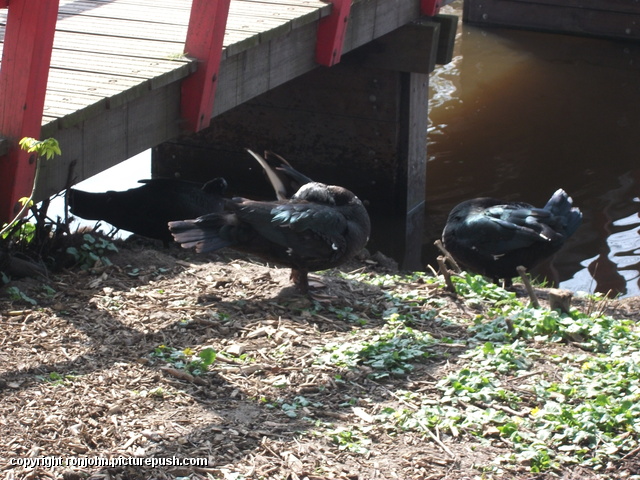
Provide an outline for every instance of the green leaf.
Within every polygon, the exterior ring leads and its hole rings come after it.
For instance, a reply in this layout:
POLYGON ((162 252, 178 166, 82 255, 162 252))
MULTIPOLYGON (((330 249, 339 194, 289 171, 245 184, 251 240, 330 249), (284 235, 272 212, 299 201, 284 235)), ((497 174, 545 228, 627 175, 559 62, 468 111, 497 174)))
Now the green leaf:
POLYGON ((209 366, 215 362, 217 355, 217 351, 212 348, 206 348, 200 352, 199 355, 202 361, 205 366, 209 366))

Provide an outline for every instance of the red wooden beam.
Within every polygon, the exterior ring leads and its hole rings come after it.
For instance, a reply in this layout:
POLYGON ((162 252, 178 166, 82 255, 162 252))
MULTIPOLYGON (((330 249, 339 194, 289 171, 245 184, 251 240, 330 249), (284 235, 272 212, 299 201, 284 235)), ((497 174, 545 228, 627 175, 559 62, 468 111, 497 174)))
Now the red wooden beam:
POLYGON ((318 26, 316 50, 316 59, 317 63, 327 66, 331 66, 339 63, 341 57, 351 5, 351 0, 330 0, 332 4, 332 10, 330 15, 321 19, 318 26))
POLYGON ((32 154, 28 154, 19 148, 18 143, 23 136, 39 138, 59 2, 58 0, 0 0, 0 6, 8 6, 2 61, 0 65, 0 135, 8 139, 10 153, 0 158, 0 221, 6 222, 12 219, 20 207, 18 203, 19 198, 29 196, 32 188, 36 164, 32 154))
POLYGON ((181 115, 186 121, 187 131, 196 132, 208 126, 210 122, 218 79, 224 37, 229 10, 230 0, 193 0, 185 46, 185 54, 198 60, 198 68, 193 74, 183 80, 181 87, 181 115))
MULTIPOLYGON (((443 3, 442 0, 421 0, 421 12, 423 15, 432 16, 436 15, 443 3)), ((445 3, 451 3, 450 2, 445 3)))

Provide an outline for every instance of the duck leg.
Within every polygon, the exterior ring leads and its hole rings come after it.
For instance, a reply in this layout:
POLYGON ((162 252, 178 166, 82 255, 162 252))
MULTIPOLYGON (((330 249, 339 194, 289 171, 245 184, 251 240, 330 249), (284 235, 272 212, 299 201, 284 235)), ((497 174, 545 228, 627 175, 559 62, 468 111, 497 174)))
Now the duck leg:
POLYGON ((290 278, 291 280, 299 291, 305 294, 309 292, 308 271, 303 269, 298 269, 292 268, 290 278))

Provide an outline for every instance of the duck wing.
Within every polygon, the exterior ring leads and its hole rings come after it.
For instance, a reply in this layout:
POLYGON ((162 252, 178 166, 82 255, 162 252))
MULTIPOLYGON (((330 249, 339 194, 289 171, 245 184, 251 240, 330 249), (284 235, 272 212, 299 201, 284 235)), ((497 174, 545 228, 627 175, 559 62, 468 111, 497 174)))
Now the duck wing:
POLYGON ((535 208, 528 204, 522 203, 496 205, 485 209, 479 213, 471 214, 458 228, 458 233, 460 237, 473 239, 474 249, 490 255, 501 255, 511 251, 529 247, 537 243, 547 243, 556 239, 557 233, 548 225, 553 216, 547 210, 535 208))

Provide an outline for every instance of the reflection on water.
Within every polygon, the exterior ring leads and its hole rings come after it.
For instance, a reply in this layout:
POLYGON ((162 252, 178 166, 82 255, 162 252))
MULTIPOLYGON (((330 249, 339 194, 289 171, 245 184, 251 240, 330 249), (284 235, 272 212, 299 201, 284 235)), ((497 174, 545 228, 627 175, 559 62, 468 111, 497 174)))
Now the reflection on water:
MULTIPOLYGON (((487 196, 524 201, 541 207, 557 188, 562 187, 571 195, 584 214, 584 223, 552 261, 538 268, 536 272, 569 289, 640 295, 640 51, 640 44, 503 29, 485 29, 461 24, 453 62, 438 69, 431 77, 429 156, 427 187, 428 211, 425 254, 428 261, 434 253, 429 245, 439 236, 450 209, 460 201, 477 196, 487 196)), ((443 13, 461 14, 461 2, 443 8, 443 13)))

